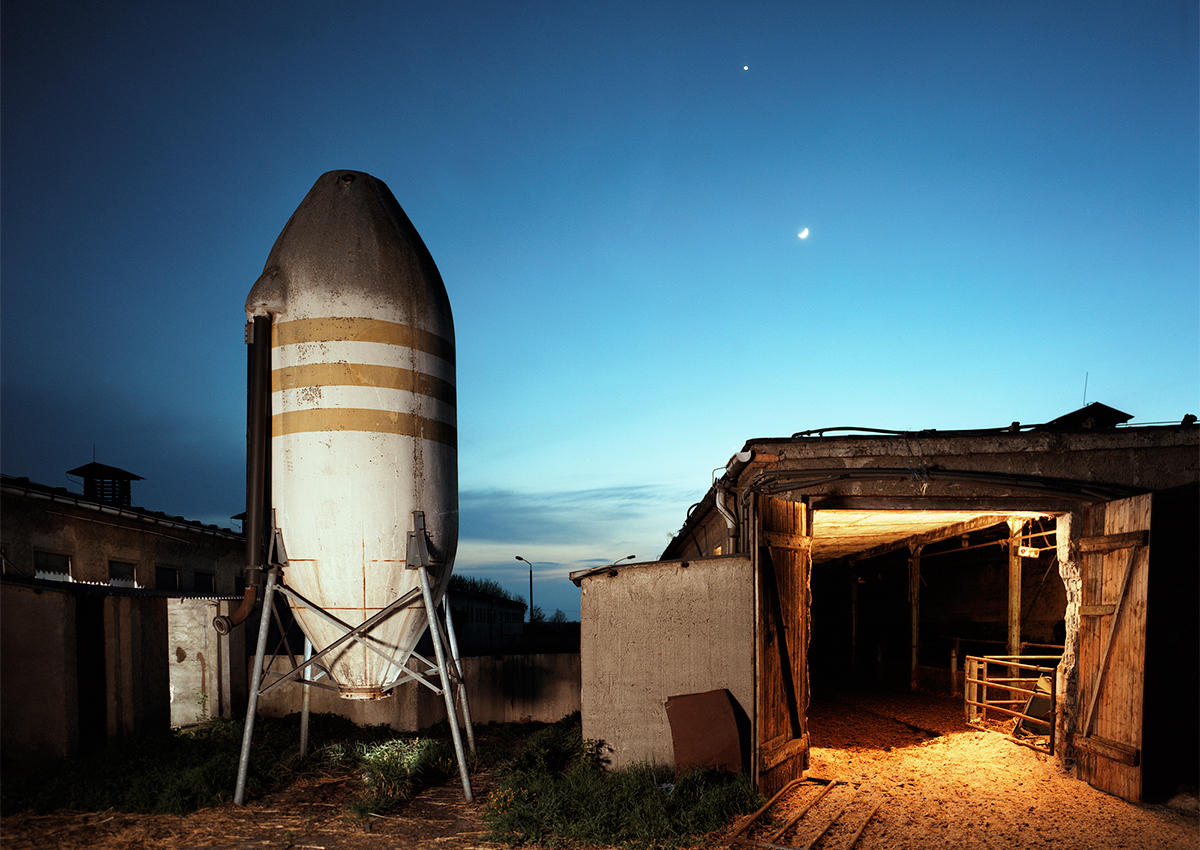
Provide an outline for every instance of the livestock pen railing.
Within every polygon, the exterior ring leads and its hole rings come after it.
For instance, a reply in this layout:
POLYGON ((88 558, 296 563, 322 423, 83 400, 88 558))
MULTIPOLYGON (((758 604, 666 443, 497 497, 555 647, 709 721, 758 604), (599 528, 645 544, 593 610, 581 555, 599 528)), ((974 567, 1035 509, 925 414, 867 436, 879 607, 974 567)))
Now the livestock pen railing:
POLYGON ((1018 718, 1011 738, 1016 742, 1051 755, 1055 752, 1056 735, 1057 665, 1061 656, 965 656, 965 706, 967 723, 977 724, 988 719, 989 710, 1018 718), (1046 746, 1022 739, 1021 734, 1049 738, 1046 746), (1047 666, 1034 662, 1054 662, 1054 666, 1047 666))

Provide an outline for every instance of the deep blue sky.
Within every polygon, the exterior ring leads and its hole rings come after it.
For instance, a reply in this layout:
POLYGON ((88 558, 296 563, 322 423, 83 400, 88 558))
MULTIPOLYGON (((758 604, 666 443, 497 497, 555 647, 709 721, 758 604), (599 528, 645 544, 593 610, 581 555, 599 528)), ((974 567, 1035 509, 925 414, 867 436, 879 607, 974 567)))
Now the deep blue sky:
POLYGON ((2 471, 76 489, 62 472, 95 458, 144 476, 133 495, 145 507, 225 525, 244 506, 244 301, 283 225, 320 173, 341 168, 368 171, 388 183, 439 263, 453 306, 458 345, 461 523, 458 569, 528 592, 521 555, 538 565, 535 604, 578 616, 578 594, 565 572, 631 555, 655 559, 720 467, 749 439, 838 424, 897 429, 983 427, 1046 421, 1083 405, 1100 400, 1151 423, 1200 412, 1200 175, 1197 2, 1080 2, 420 3, 99 3, 5 0, 0 21, 2 471))

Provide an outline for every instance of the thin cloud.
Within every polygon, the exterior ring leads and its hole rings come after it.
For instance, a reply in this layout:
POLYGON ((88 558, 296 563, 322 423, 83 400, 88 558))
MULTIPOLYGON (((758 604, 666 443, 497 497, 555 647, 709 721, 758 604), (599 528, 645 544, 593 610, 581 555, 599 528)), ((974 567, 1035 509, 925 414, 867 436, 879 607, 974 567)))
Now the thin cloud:
POLYGON ((614 487, 529 493, 500 489, 465 490, 460 492, 460 538, 479 542, 500 541, 513 544, 528 543, 574 543, 587 538, 610 539, 616 528, 625 525, 641 526, 648 517, 664 510, 679 511, 678 500, 654 485, 633 485, 628 487, 614 487))

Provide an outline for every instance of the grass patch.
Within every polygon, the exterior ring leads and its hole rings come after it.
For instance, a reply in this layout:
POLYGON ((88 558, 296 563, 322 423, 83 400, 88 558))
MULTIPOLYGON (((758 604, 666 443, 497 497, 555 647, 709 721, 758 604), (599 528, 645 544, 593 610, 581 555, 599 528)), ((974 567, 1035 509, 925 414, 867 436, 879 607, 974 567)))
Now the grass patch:
POLYGON ((607 772, 594 743, 583 740, 577 714, 532 736, 525 748, 498 767, 499 785, 488 801, 483 817, 491 840, 514 845, 532 843, 563 844, 603 844, 645 848, 668 848, 694 843, 707 833, 725 827, 733 817, 755 810, 763 800, 746 776, 710 770, 693 771, 676 781, 672 768, 648 765, 607 772))
MULTIPOLYGON (((116 739, 96 752, 23 770, 6 768, 0 776, 0 813, 109 810, 145 814, 184 814, 231 801, 236 783, 244 726, 242 721, 215 720, 199 728, 116 739)), ((275 790, 289 781, 308 774, 350 773, 362 782, 362 791, 349 807, 354 815, 380 814, 410 799, 424 787, 441 782, 458 770, 449 744, 427 738, 397 738, 394 731, 385 727, 360 727, 337 715, 313 714, 310 718, 310 741, 325 742, 300 759, 298 714, 281 719, 260 718, 256 721, 246 780, 247 800, 275 790)))
POLYGON ((396 739, 373 744, 356 744, 355 749, 355 763, 363 770, 364 792, 350 804, 350 810, 361 817, 381 815, 410 800, 423 788, 441 784, 457 773, 458 768, 453 749, 443 741, 426 738, 396 739))

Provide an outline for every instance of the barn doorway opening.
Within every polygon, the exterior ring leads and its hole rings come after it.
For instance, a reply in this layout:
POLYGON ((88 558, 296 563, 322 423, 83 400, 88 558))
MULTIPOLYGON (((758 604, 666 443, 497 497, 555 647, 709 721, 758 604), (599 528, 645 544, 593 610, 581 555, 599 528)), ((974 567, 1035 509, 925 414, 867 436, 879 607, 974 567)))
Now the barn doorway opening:
POLYGON ((1065 534, 1057 515, 1039 512, 899 511, 815 510, 812 519, 811 636, 808 666, 814 703, 827 695, 918 692, 946 698, 963 698, 964 659, 969 655, 1061 654, 1066 638, 1067 589, 1059 570, 1059 541, 1065 534))

